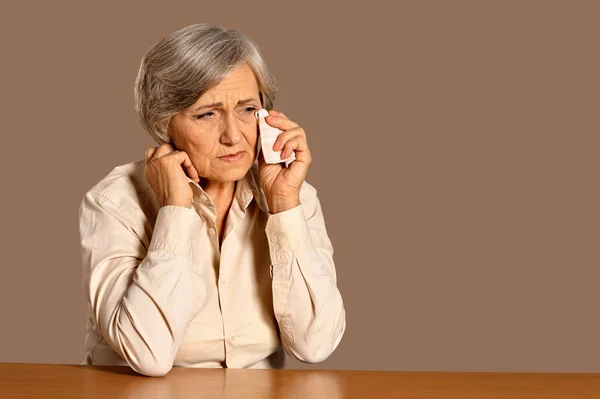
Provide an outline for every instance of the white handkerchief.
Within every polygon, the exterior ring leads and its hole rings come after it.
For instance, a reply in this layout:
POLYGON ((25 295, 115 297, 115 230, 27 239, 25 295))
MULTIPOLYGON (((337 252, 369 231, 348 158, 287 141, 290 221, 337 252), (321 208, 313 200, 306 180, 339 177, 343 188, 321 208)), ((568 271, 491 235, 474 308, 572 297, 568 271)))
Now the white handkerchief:
POLYGON ((257 153, 257 157, 262 147, 265 160, 267 164, 275 164, 284 162, 286 167, 287 167, 296 159, 294 150, 291 155, 284 159, 281 158, 281 151, 274 151, 273 146, 279 135, 283 131, 270 125, 265 121, 265 117, 269 115, 268 111, 266 109, 262 109, 254 113, 258 121, 260 139, 258 143, 257 153))

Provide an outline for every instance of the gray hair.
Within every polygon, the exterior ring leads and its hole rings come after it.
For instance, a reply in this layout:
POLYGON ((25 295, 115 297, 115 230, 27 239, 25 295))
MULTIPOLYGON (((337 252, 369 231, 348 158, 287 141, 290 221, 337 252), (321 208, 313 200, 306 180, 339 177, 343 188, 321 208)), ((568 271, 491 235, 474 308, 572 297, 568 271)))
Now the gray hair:
POLYGON ((154 44, 142 59, 134 87, 135 108, 138 113, 141 125, 159 145, 172 142, 168 130, 170 118, 193 104, 208 90, 217 84, 230 72, 238 66, 246 64, 252 69, 257 79, 261 103, 264 109, 272 109, 277 89, 277 82, 269 72, 258 47, 248 36, 237 30, 208 24, 194 24, 171 33, 154 44))

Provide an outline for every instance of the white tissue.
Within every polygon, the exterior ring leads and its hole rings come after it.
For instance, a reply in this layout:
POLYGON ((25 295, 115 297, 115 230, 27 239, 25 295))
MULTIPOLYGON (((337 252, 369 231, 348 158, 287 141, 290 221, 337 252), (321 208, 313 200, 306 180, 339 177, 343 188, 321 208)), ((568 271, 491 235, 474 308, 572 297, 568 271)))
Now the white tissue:
POLYGON ((254 113, 258 121, 260 139, 258 140, 257 158, 262 146, 262 149, 266 163, 269 164, 285 163, 286 168, 296 159, 294 150, 291 155, 284 159, 281 158, 281 151, 274 151, 273 146, 279 135, 283 131, 270 125, 265 121, 265 117, 269 115, 268 111, 266 109, 262 109, 254 113))

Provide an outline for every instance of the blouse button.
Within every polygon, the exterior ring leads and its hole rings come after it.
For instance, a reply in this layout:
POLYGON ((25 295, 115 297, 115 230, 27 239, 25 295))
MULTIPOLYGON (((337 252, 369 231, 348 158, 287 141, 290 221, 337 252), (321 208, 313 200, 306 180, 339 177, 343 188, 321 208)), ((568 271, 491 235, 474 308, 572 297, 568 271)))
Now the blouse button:
POLYGON ((277 235, 272 235, 270 238, 271 242, 275 243, 278 239, 277 235))
POLYGON ((215 235, 216 231, 214 228, 210 228, 209 233, 211 235, 215 235))

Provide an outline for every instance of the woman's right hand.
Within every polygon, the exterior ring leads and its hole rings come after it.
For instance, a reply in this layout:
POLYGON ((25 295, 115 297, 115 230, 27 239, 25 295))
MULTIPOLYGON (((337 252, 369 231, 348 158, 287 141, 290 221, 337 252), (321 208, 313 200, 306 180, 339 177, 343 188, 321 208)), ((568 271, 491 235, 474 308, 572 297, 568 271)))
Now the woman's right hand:
POLYGON ((193 196, 193 193, 188 181, 187 177, 199 183, 199 176, 190 159, 186 152, 175 150, 170 144, 164 144, 159 147, 155 147, 149 148, 146 152, 146 158, 145 177, 158 199, 160 206, 180 206, 191 208, 193 196))

